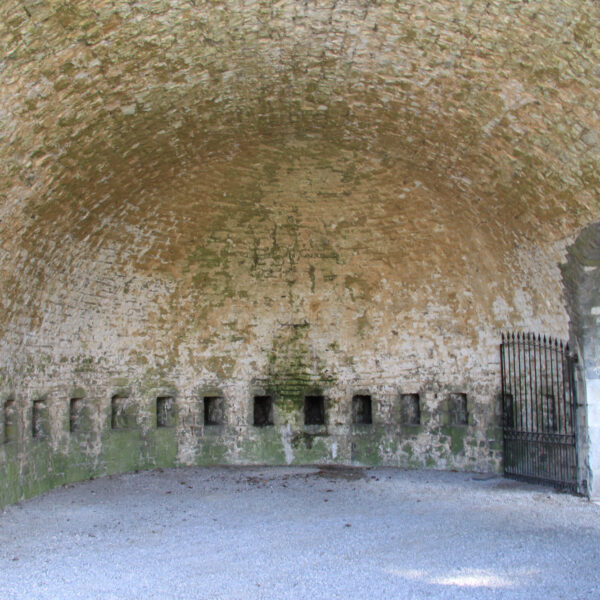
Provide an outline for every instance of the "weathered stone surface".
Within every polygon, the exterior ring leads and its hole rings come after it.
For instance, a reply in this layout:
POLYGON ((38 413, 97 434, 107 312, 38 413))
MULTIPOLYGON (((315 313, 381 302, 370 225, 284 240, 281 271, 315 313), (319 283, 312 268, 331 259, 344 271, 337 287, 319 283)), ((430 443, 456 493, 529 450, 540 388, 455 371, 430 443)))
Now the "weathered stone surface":
POLYGON ((0 8, 0 400, 15 398, 19 438, 0 448, 5 502, 61 481, 109 471, 172 463, 342 461, 495 470, 499 467, 497 346, 502 328, 526 328, 566 338, 568 327, 559 263, 580 228, 599 219, 600 6, 593 0, 438 2, 153 1, 49 2, 6 0, 0 8), (328 397, 327 424, 322 432, 305 432, 301 422, 302 397, 306 390, 319 390, 328 397), (138 405, 136 431, 110 431, 110 397, 126 392, 138 405), (226 422, 218 433, 205 432, 199 400, 211 391, 226 397, 226 422), (259 431, 251 427, 252 395, 261 391, 275 396, 275 427, 259 431), (75 389, 81 389, 90 410, 88 433, 69 434, 68 406, 75 389), (46 397, 53 431, 46 439, 30 440, 31 402, 46 397), (177 398, 177 427, 154 430, 152 406, 159 395, 177 398), (420 393, 422 424, 407 431, 399 422, 399 396, 404 393, 420 393), (365 430, 351 427, 352 395, 369 392, 373 398, 373 425, 365 430), (452 392, 468 394, 469 422, 461 429, 448 425, 444 408, 452 392))
POLYGON ((580 402, 586 409, 581 411, 579 422, 580 464, 583 478, 587 479, 589 496, 596 500, 600 497, 600 329, 599 309, 600 299, 600 224, 596 223, 583 229, 572 246, 568 250, 568 259, 563 266, 563 273, 570 324, 571 338, 581 359, 577 375, 579 380, 580 402))

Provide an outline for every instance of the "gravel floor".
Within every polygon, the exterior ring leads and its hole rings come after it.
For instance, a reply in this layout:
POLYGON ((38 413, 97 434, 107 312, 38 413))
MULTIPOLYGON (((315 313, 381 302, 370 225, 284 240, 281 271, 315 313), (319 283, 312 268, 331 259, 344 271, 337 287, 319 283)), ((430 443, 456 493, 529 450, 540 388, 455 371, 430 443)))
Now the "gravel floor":
POLYGON ((452 598, 600 599, 600 507, 583 499, 500 478, 446 472, 335 468, 194 468, 121 475, 67 486, 6 509, 0 515, 0 599, 93 598, 160 598, 245 599, 391 599, 452 598))

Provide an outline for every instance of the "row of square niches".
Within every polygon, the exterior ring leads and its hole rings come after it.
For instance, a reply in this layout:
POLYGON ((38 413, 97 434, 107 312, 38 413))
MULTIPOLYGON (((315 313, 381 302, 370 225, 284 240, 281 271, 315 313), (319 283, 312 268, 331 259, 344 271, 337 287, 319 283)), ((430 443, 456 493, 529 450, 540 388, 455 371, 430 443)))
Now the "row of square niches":
MULTIPOLYGON (((304 400, 304 425, 324 425, 326 421, 326 400, 324 395, 305 395, 304 400)), ((400 423, 404 425, 421 425, 421 410, 419 393, 400 395, 400 423)), ((253 425, 258 427, 274 426, 273 414, 274 398, 269 395, 256 395, 253 399, 253 425)), ((218 396, 207 396, 202 399, 204 403, 203 414, 205 426, 216 426, 223 425, 225 421, 225 398, 218 396)), ((358 425, 371 425, 373 421, 373 404, 371 395, 365 394, 353 395, 352 402, 352 423, 358 425)), ((453 393, 448 396, 448 411, 451 423, 455 425, 464 425, 468 424, 467 401, 466 393, 453 393)), ((175 418, 174 413, 175 406, 174 399, 170 397, 160 397, 156 399, 157 427, 173 426, 175 418)))
MULTIPOLYGON (((17 408, 14 399, 10 398, 5 400, 2 409, 2 437, 1 441, 5 443, 11 442, 17 440, 18 423, 17 408)), ((45 401, 41 400, 37 400, 33 402, 31 428, 31 435, 35 438, 44 436, 46 432, 48 423, 48 418, 45 401)))
MULTIPOLYGON (((136 402, 128 396, 116 395, 111 398, 111 429, 127 429, 135 427, 137 419, 136 402)), ((203 404, 202 418, 206 427, 225 425, 226 400, 221 396, 206 396, 202 398, 203 404)), ((326 396, 313 394, 304 396, 304 425, 324 425, 326 421, 326 396)), ((400 394, 399 421, 402 425, 421 425, 421 404, 419 394, 400 394)), ((274 426, 274 398, 269 395, 255 395, 253 399, 253 425, 257 427, 274 426)), ((369 425, 373 423, 373 404, 371 394, 357 394, 352 397, 352 423, 358 425, 369 425)), ((173 396, 158 396, 156 400, 156 428, 174 427, 177 421, 176 402, 173 396)), ((462 393, 450 393, 446 405, 450 423, 457 425, 464 425, 468 424, 467 395, 462 393)), ((48 431, 48 408, 45 400, 34 400, 32 409, 31 432, 33 438, 44 437, 48 431)), ((69 430, 74 433, 87 429, 84 398, 71 398, 69 405, 69 430)), ((17 423, 15 401, 11 399, 4 402, 3 413, 3 442, 15 441, 17 433, 17 423)))

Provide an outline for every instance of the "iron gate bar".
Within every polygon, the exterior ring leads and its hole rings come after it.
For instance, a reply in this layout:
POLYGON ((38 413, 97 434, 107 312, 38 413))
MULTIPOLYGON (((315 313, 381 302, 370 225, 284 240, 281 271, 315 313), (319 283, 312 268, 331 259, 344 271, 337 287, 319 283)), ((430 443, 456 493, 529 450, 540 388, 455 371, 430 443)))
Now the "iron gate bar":
POLYGON ((546 335, 502 333, 501 354, 502 401, 504 452, 504 474, 511 477, 549 483, 576 491, 578 469, 576 408, 576 393, 574 371, 576 358, 570 354, 569 344, 546 335))

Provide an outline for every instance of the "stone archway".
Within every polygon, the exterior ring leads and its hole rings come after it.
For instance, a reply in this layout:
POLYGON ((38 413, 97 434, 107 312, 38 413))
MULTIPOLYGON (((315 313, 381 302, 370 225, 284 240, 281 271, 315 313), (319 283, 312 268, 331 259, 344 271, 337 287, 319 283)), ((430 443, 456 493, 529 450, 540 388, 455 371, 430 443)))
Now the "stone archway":
POLYGON ((0 506, 66 482, 116 472, 162 466, 225 463, 332 463, 500 471, 502 459, 499 411, 498 333, 509 328, 566 337, 569 324, 559 266, 568 244, 581 229, 600 219, 597 97, 600 81, 595 48, 600 6, 595 0, 534 2, 370 1, 223 0, 63 1, 57 3, 5 0, 0 8, 0 506))
POLYGON ((568 259, 563 268, 563 275, 566 291, 568 312, 570 317, 570 332, 571 342, 581 358, 581 367, 579 374, 580 404, 585 406, 580 422, 581 440, 580 455, 582 459, 583 478, 587 480, 588 493, 592 499, 600 499, 600 223, 596 223, 584 228, 568 251, 568 259))

